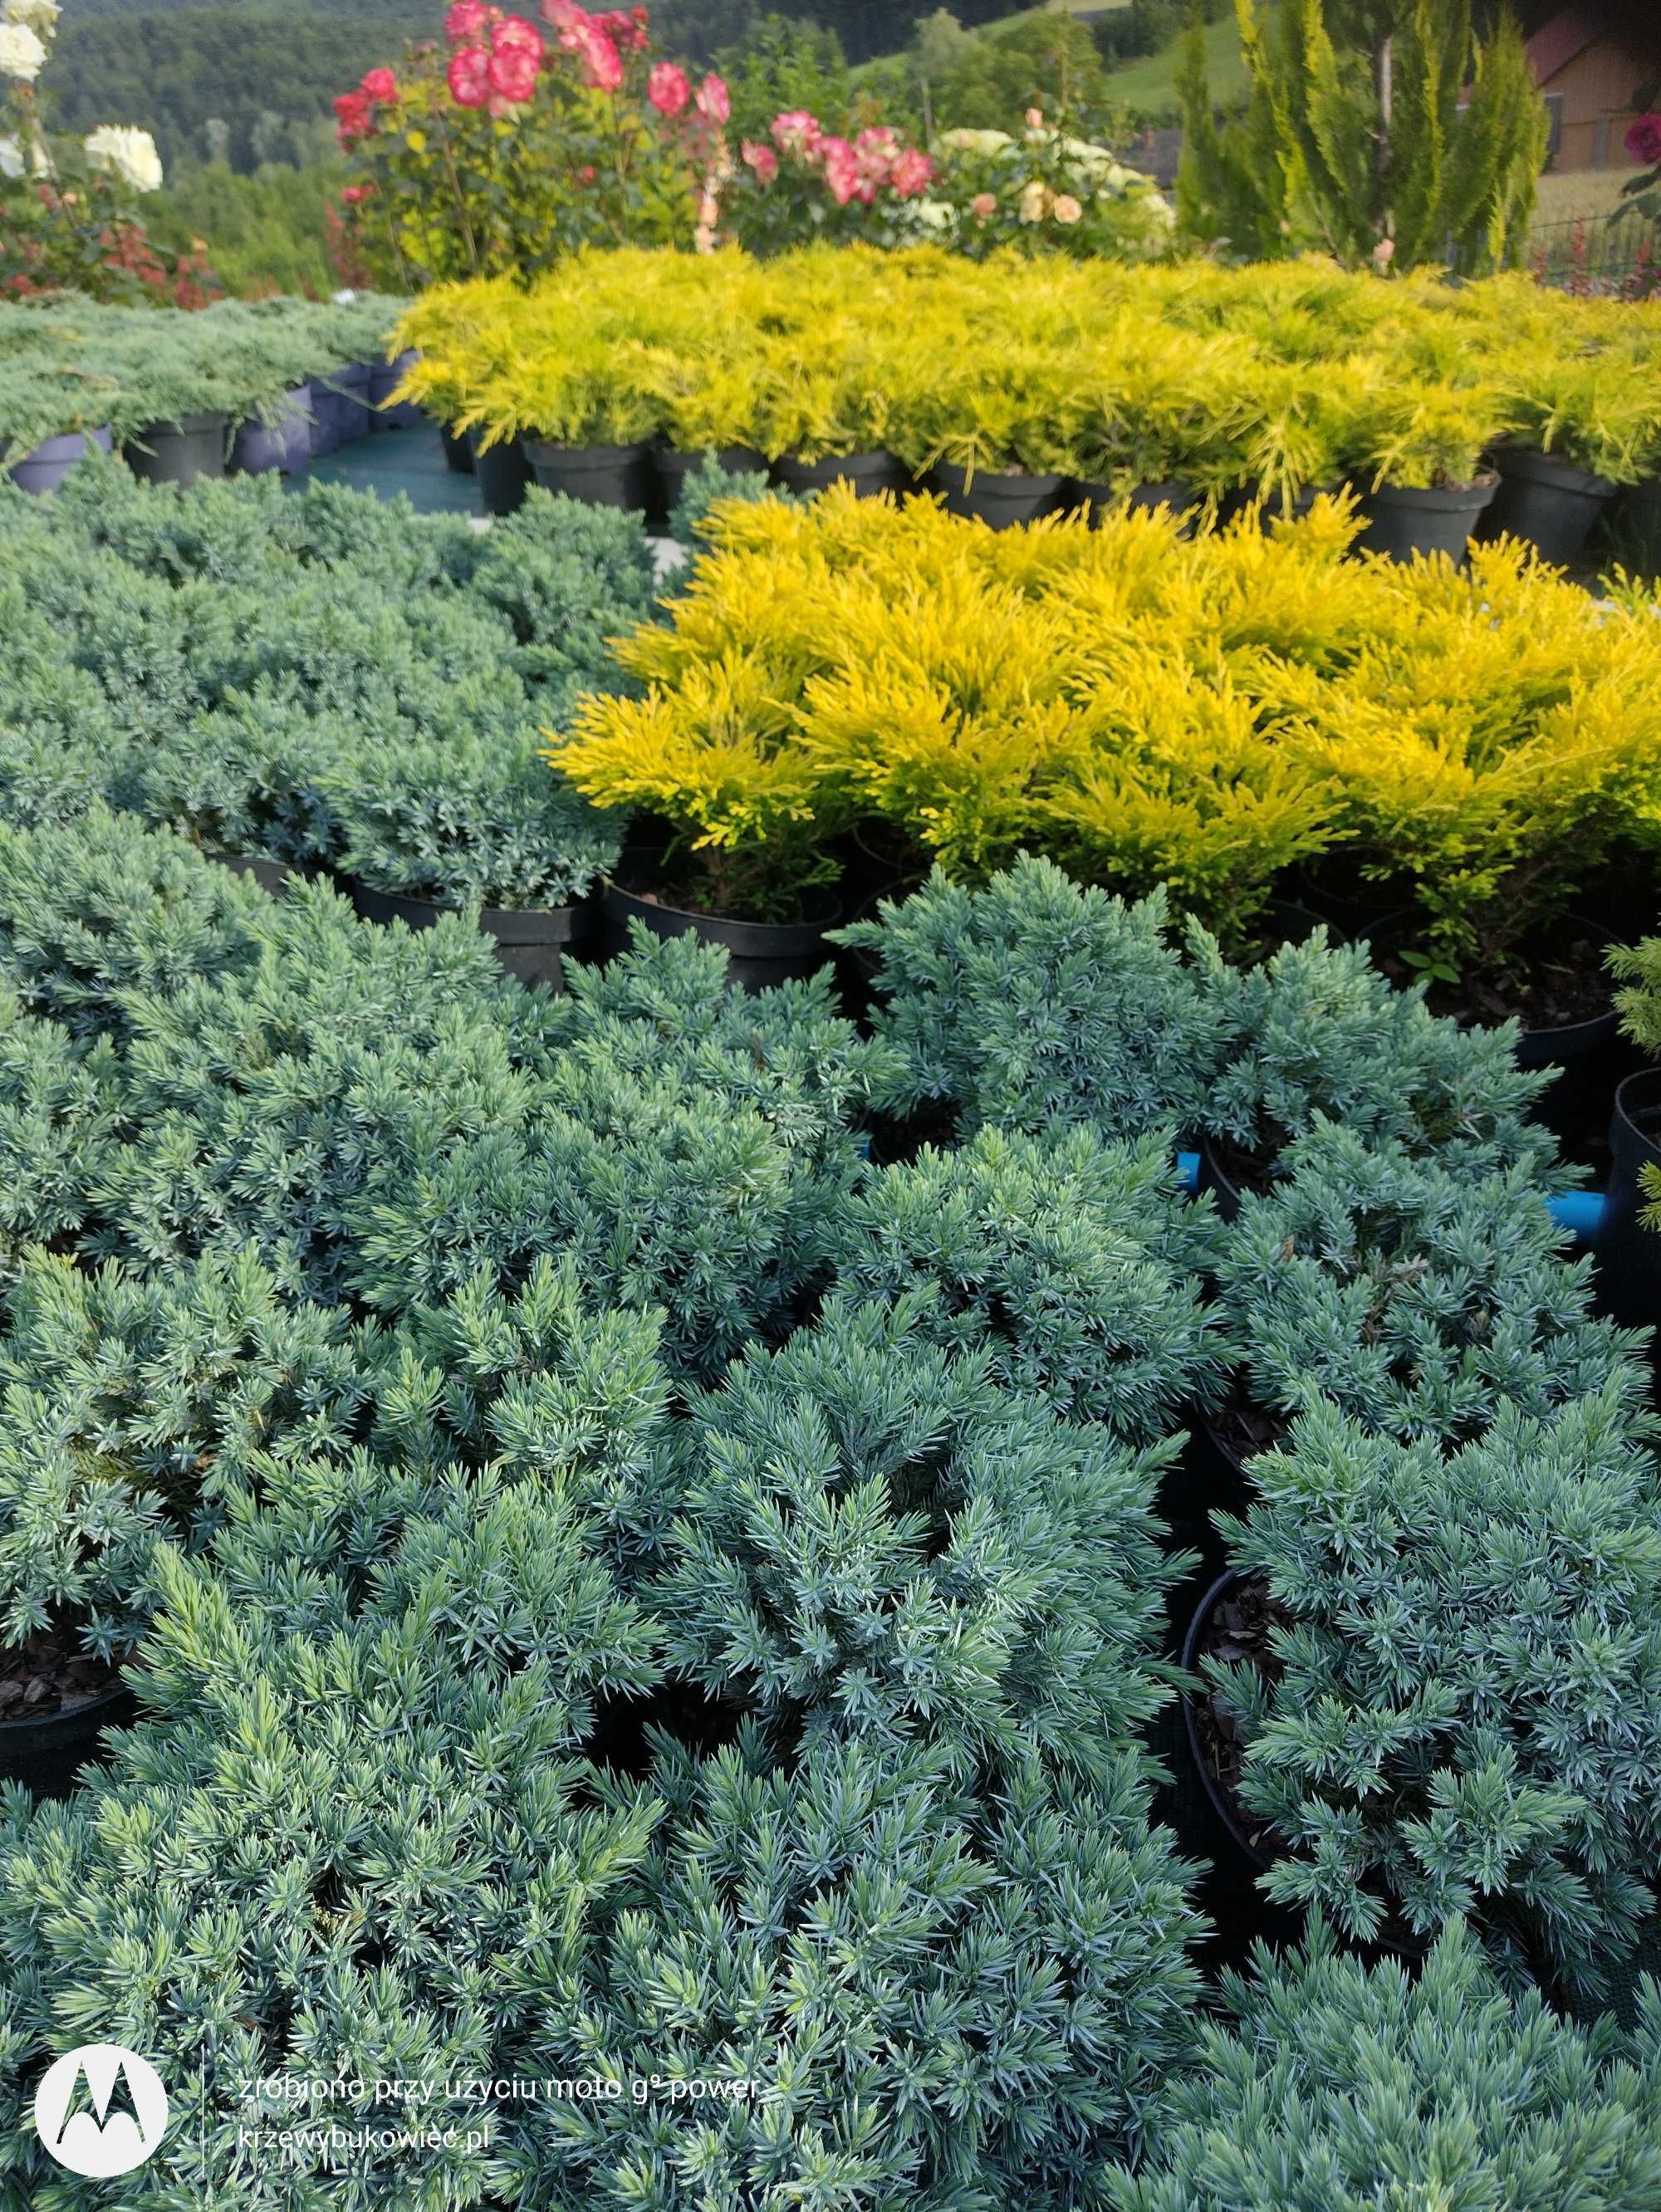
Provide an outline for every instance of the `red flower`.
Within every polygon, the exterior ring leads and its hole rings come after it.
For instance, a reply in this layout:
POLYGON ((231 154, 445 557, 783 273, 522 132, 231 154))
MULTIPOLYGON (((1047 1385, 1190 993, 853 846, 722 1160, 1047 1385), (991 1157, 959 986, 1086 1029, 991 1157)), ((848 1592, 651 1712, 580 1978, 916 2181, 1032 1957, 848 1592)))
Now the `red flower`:
POLYGON ((538 58, 519 46, 510 46, 493 53, 488 64, 487 78, 493 98, 490 104, 493 112, 498 112, 498 101, 509 106, 524 104, 534 98, 538 58))
POLYGON ((730 97, 727 86, 721 76, 712 72, 707 74, 696 96, 697 109, 701 117, 718 125, 726 123, 730 114, 730 97))
POLYGON ((490 97, 489 68, 490 58, 481 47, 464 47, 453 56, 446 75, 452 96, 458 104, 468 108, 484 107, 490 97))
POLYGON ((760 183, 764 185, 771 184, 776 176, 779 166, 777 154, 767 144, 745 141, 740 145, 743 161, 752 169, 760 183))
POLYGON ((357 140, 372 134, 374 128, 369 101, 361 91, 353 91, 337 97, 332 103, 337 118, 338 142, 344 149, 357 140))
POLYGON ((652 106, 666 117, 673 118, 684 109, 692 97, 691 88, 684 71, 678 65, 670 62, 660 62, 653 66, 648 77, 648 97, 652 106))
POLYGON ((603 12, 593 19, 598 27, 622 50, 643 51, 648 43, 646 9, 638 8, 631 11, 618 9, 603 12))
POLYGON ((381 67, 368 70, 362 79, 360 88, 364 96, 373 104, 388 104, 397 101, 398 86, 394 72, 390 68, 381 67))
POLYGON ((490 11, 483 0, 456 0, 445 18, 444 29, 446 37, 452 45, 458 45, 475 38, 488 22, 490 11))
POLYGON ((1661 165, 1661 113, 1648 113, 1636 119, 1625 134, 1625 147, 1639 163, 1647 166, 1661 165))
POLYGON ((362 182, 349 185, 343 190, 341 198, 344 204, 350 206, 356 206, 368 198, 372 194, 374 188, 372 182, 362 182))
POLYGON ((822 161, 828 187, 839 205, 845 205, 861 191, 860 164, 853 147, 839 137, 825 136, 819 142, 816 150, 822 161))

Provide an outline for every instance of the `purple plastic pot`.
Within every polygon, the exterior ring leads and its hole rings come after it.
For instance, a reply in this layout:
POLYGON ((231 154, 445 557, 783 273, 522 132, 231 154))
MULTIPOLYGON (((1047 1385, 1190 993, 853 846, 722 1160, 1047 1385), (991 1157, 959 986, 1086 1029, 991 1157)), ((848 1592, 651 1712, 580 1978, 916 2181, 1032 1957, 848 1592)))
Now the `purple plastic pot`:
POLYGON ((230 463, 234 472, 252 474, 274 471, 292 475, 307 469, 311 458, 313 429, 309 404, 309 386, 304 384, 284 393, 282 414, 269 426, 256 420, 243 424, 235 434, 230 463))
POLYGON ((94 450, 106 454, 113 450, 113 434, 107 427, 70 434, 49 439, 12 465, 9 478, 18 489, 33 496, 57 491, 72 468, 94 450))

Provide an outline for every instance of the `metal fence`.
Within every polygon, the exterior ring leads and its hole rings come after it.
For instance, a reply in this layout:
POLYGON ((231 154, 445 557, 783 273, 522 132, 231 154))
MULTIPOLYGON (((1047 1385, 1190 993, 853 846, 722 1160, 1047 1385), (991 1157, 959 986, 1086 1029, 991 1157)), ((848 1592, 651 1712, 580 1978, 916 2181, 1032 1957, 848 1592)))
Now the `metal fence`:
POLYGON ((1525 264, 1542 283, 1580 295, 1637 299, 1661 296, 1661 226, 1638 215, 1617 215, 1536 223, 1530 235, 1525 264))

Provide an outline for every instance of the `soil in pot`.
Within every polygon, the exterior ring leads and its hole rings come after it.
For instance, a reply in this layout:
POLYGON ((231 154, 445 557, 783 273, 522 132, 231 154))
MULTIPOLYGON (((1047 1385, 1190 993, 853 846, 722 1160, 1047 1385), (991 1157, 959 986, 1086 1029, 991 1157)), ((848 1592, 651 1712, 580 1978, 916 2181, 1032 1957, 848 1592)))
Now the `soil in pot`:
POLYGON ((651 504, 650 461, 644 445, 576 447, 555 444, 526 438, 519 442, 538 486, 592 504, 643 511, 651 504))
POLYGON ((137 1701, 117 1672, 83 1650, 79 1629, 66 1620, 20 1645, 0 1652, 0 1778, 19 1781, 40 1797, 68 1795, 79 1768, 100 1756, 103 1729, 131 1719, 137 1701))
POLYGON ((1355 548, 1401 562, 1444 554, 1457 565, 1463 559, 1473 532, 1495 496, 1500 479, 1493 473, 1471 485, 1438 489, 1384 485, 1360 496, 1358 511, 1365 525, 1355 548))
POLYGON ((798 493, 821 491, 839 482, 848 482, 858 496, 871 496, 879 492, 898 490, 904 480, 904 471, 893 456, 884 450, 823 458, 809 463, 793 454, 782 455, 772 465, 773 480, 782 488, 798 493))
POLYGON ((309 408, 310 386, 303 385, 286 392, 281 413, 270 426, 256 420, 244 422, 235 433, 230 463, 233 472, 252 474, 275 471, 293 476, 307 469, 312 456, 313 427, 309 408))
POLYGON ((633 848, 625 852, 601 899, 605 957, 629 950, 631 922, 639 921, 660 939, 689 934, 727 949, 729 980, 749 989, 759 989, 813 974, 833 957, 824 934, 840 919, 840 902, 829 890, 809 889, 802 896, 800 918, 784 921, 751 921, 721 911, 723 896, 719 882, 674 866, 664 852, 633 848))
POLYGON ((1058 475, 977 470, 972 473, 948 463, 936 463, 931 475, 948 512, 965 518, 981 520, 997 530, 1029 523, 1045 514, 1058 512, 1066 502, 1064 494, 1068 480, 1058 475))
POLYGON ((1482 519, 1478 534, 1486 540, 1507 534, 1532 543, 1543 559, 1559 566, 1570 566, 1579 558, 1616 488, 1607 480, 1529 449, 1501 447, 1493 456, 1501 478, 1494 499, 1482 519))
MULTIPOLYGON (((1661 1231, 1646 1226, 1640 1216, 1651 1201, 1640 1180, 1646 1168, 1661 1168, 1661 1068, 1651 1067, 1629 1076, 1617 1087, 1609 1131, 1611 1164, 1605 1185, 1603 1211, 1591 1246, 1596 1261, 1599 1310, 1624 1325, 1661 1327, 1661 1231)), ((1661 1362, 1661 1342, 1652 1340, 1651 1359, 1661 1362)))
MULTIPOLYGON (((1427 997, 1432 1012, 1469 1024, 1494 1024, 1514 1016, 1525 1032, 1518 1057, 1527 1066, 1555 1064, 1556 1049, 1576 1056, 1614 1036, 1619 1025, 1612 1004, 1613 984, 1604 964, 1611 933, 1586 916, 1568 916, 1515 946, 1502 965, 1463 967, 1457 981, 1433 976, 1427 997)), ((1421 917, 1415 911, 1387 917, 1366 933, 1374 962, 1400 988, 1416 980, 1420 971, 1402 955, 1421 929, 1421 917)))
POLYGON ((473 471, 484 514, 494 517, 507 517, 517 512, 523 506, 526 489, 532 481, 530 465, 518 440, 501 441, 487 447, 480 447, 478 433, 472 433, 473 471))
MULTIPOLYGON (((586 903, 561 908, 534 910, 480 908, 478 918, 479 929, 494 939, 498 960, 503 970, 527 986, 543 985, 556 994, 564 988, 563 958, 587 933, 590 910, 586 903)), ((352 879, 347 885, 356 910, 365 919, 384 924, 400 921, 414 930, 433 927, 444 916, 462 911, 456 906, 381 891, 352 879)))
POLYGON ((42 495, 57 491, 75 465, 94 452, 108 454, 113 449, 113 434, 108 428, 100 428, 89 431, 68 434, 46 440, 30 453, 15 459, 6 479, 21 491, 33 495, 42 495))
POLYGON ((132 444, 123 447, 123 457, 134 474, 144 481, 186 486, 202 478, 223 478, 227 463, 227 417, 222 413, 214 412, 189 416, 175 421, 161 421, 147 425, 132 444))

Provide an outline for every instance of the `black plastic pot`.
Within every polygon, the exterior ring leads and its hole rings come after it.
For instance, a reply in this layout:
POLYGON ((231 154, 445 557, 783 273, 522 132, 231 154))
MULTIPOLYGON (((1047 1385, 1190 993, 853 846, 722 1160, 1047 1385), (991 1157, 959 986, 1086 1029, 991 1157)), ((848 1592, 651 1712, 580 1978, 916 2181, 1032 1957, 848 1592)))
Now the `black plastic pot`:
POLYGON ((1631 560, 1646 573, 1661 573, 1661 477, 1654 477, 1624 489, 1612 513, 1631 560))
POLYGON ((108 454, 113 447, 112 431, 106 427, 88 431, 68 434, 46 440, 30 453, 19 458, 11 466, 7 480, 20 490, 32 495, 43 495, 58 490, 73 467, 94 451, 108 454))
POLYGON ((106 1691, 66 1712, 56 1712, 37 1719, 21 1718, 0 1722, 0 1778, 20 1782, 38 1798, 62 1798, 70 1794, 81 1768, 101 1760, 105 1730, 130 1723, 137 1713, 137 1698, 124 1684, 117 1683, 106 1691))
POLYGON ((452 473, 473 474, 474 463, 472 447, 466 433, 456 431, 446 425, 440 425, 441 440, 447 468, 452 473))
POLYGON ((1171 479, 1139 483, 1124 493, 1116 493, 1105 483, 1079 480, 1073 486, 1078 502, 1087 509, 1093 525, 1098 526, 1109 516, 1122 510, 1165 511, 1178 519, 1184 536, 1194 528, 1202 501, 1201 495, 1187 479, 1171 479))
POLYGON ((899 489, 904 475, 898 463, 886 450, 823 458, 810 463, 789 453, 780 457, 772 465, 773 480, 782 488, 798 493, 821 491, 839 482, 848 482, 858 497, 899 489))
POLYGON ((1562 567, 1571 564, 1581 555, 1592 530, 1617 488, 1606 480, 1525 448, 1500 447, 1493 457, 1501 479, 1478 533, 1486 540, 1506 534, 1531 542, 1544 560, 1562 567))
POLYGON ((222 854, 218 856, 222 864, 234 872, 251 878, 273 896, 283 896, 293 883, 305 879, 305 871, 283 860, 261 856, 222 854))
MULTIPOLYGON (((526 985, 542 984, 554 993, 563 990, 563 952, 587 934, 590 910, 586 904, 547 910, 480 909, 478 919, 480 929, 495 939, 498 960, 504 970, 526 985)), ((356 910, 365 919, 385 924, 400 921, 414 930, 434 926, 442 917, 462 911, 454 906, 381 892, 352 879, 347 885, 356 910)))
POLYGON ((1068 480, 1060 475, 984 471, 970 471, 941 461, 932 470, 933 481, 948 512, 962 517, 983 520, 995 530, 1023 525, 1058 510, 1064 502, 1063 491, 1068 480))
POLYGON ((285 392, 282 412, 270 426, 256 420, 245 422, 236 431, 229 464, 234 473, 267 473, 298 474, 307 467, 312 456, 313 426, 309 409, 309 386, 304 384, 285 392))
MULTIPOLYGON (((1182 1705, 1189 1746, 1195 1769, 1220 1832, 1242 1866, 1255 1875, 1267 1870, 1272 1861, 1248 1836, 1204 1753, 1197 1723, 1195 1698, 1183 1692, 1182 1705)), ((1190 1621, 1182 1648, 1181 1663, 1185 1672, 1197 1675, 1200 1648, 1214 1612, 1231 1594, 1242 1577, 1232 1570, 1221 1572, 1202 1595, 1190 1621)))
POLYGON ((473 470, 482 510, 488 515, 502 518, 514 514, 523 506, 526 489, 532 480, 530 465, 519 441, 508 440, 480 448, 478 432, 470 434, 473 450, 473 470))
POLYGON ((678 909, 638 896, 614 881, 607 884, 601 896, 604 951, 607 958, 629 949, 630 921, 639 921, 661 939, 689 934, 728 950, 728 976, 733 983, 754 991, 811 975, 832 957, 824 934, 838 920, 839 906, 832 895, 824 894, 822 915, 814 921, 783 925, 755 923, 678 909))
POLYGON ((1360 496, 1358 509, 1365 525, 1356 547, 1402 562, 1442 554, 1457 564, 1463 559, 1471 535, 1498 491, 1499 477, 1462 487, 1438 489, 1384 485, 1360 496))
POLYGON ((225 476, 227 459, 227 417, 223 413, 210 412, 149 424, 140 434, 136 442, 123 447, 123 457, 134 474, 145 481, 187 486, 200 478, 220 479, 225 476))
POLYGON ((1273 521, 1284 516, 1295 519, 1308 515, 1317 498, 1325 495, 1334 495, 1344 487, 1337 483, 1302 487, 1287 502, 1279 493, 1263 498, 1260 485, 1243 485, 1223 496, 1219 513, 1219 523, 1226 523, 1243 513, 1261 497, 1260 522, 1266 531, 1273 521))
POLYGON ((1213 1139, 1207 1134, 1199 1139, 1198 1190, 1212 1192, 1219 1217, 1225 1222, 1232 1222, 1241 1211, 1242 1193, 1221 1164, 1213 1139))
POLYGON ((368 397, 371 410, 370 427, 372 433, 419 427, 425 419, 418 403, 406 401, 390 406, 386 404, 405 373, 418 358, 414 349, 405 349, 392 362, 372 363, 368 397))
POLYGON ((699 471, 706 459, 713 459, 718 468, 727 474, 768 473, 766 459, 753 449, 736 445, 703 451, 685 451, 665 444, 654 447, 652 453, 666 513, 672 514, 679 503, 687 479, 699 471))
POLYGON ((1661 1067, 1629 1076, 1616 1090, 1609 1135, 1612 1159, 1601 1220, 1591 1244, 1597 1268, 1600 1308, 1625 1326, 1661 1325, 1661 1231, 1645 1227, 1639 1216, 1649 1201, 1639 1182, 1646 1167, 1661 1167, 1661 1067))
POLYGON ((644 445, 571 447, 526 439, 520 443, 538 483, 545 489, 599 506, 641 510, 649 506, 649 462, 644 445))

